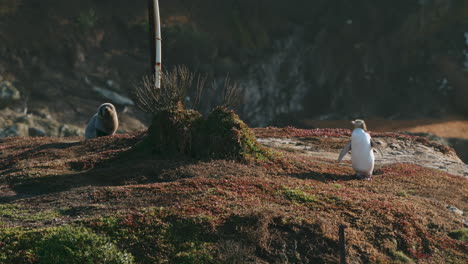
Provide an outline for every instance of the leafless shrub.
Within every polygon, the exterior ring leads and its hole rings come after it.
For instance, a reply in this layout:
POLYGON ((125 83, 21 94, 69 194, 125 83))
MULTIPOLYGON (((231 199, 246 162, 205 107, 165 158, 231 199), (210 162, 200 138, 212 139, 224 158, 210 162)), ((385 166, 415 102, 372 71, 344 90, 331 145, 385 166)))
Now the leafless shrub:
POLYGON ((225 79, 224 83, 223 102, 223 106, 227 107, 228 108, 233 108, 237 107, 241 104, 243 99, 242 96, 242 92, 239 84, 235 82, 234 81, 233 83, 228 75, 225 79))
MULTIPOLYGON (((155 88, 155 76, 146 76, 141 83, 135 85, 135 92, 136 102, 139 108, 146 112, 153 113, 177 108, 179 103, 183 103, 186 108, 191 109, 197 108, 200 104, 205 92, 207 77, 190 71, 187 67, 183 66, 176 66, 170 71, 164 70, 161 77, 161 88, 155 88), (188 96, 188 94, 192 94, 192 98, 188 96)), ((225 107, 233 109, 239 106, 242 102, 242 91, 239 84, 232 81, 228 75, 222 83, 213 82, 211 88, 213 91, 220 90, 222 91, 221 105, 225 107)))
POLYGON ((185 66, 176 66, 170 71, 164 70, 161 77, 161 88, 155 88, 155 76, 147 77, 149 76, 144 77, 142 83, 136 86, 135 92, 137 105, 145 112, 156 113, 162 111, 169 110, 177 108, 179 102, 183 102, 189 90, 193 88, 196 94, 194 100, 187 101, 185 106, 189 108, 195 108, 199 103, 205 87, 206 77, 193 73, 185 66))
POLYGON ((171 91, 164 86, 159 89, 155 87, 155 76, 145 76, 141 84, 136 86, 135 93, 137 106, 142 110, 146 112, 152 113, 156 113, 162 111, 170 109, 174 106, 173 101, 175 100, 175 96, 173 91, 171 91))
POLYGON ((207 82, 207 77, 205 76, 198 75, 196 79, 196 81, 194 85, 195 87, 195 93, 193 101, 187 102, 187 107, 194 109, 200 105, 201 100, 203 93, 204 89, 205 91, 206 80, 207 82))

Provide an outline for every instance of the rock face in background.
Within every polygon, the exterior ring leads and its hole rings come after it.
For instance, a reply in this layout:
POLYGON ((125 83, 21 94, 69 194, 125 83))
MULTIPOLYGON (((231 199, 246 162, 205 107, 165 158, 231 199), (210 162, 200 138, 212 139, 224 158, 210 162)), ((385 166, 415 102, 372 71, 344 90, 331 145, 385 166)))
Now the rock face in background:
MULTIPOLYGON (((463 0, 406 0, 384 1, 362 0, 299 0, 286 4, 280 0, 262 1, 238 0, 203 0, 192 3, 177 1, 161 1, 165 66, 169 68, 178 64, 185 64, 215 80, 223 79, 227 75, 240 83, 245 92, 245 100, 239 111, 240 116, 253 126, 277 123, 279 119, 286 120, 285 125, 294 117, 348 118, 350 114, 363 117, 374 115, 390 118, 408 118, 444 116, 450 114, 467 114, 468 80, 468 31, 468 2, 463 0)), ((110 98, 95 91, 97 86, 107 93, 131 99, 135 85, 149 71, 146 8, 145 2, 133 3, 124 0, 98 2, 89 0, 72 3, 43 0, 0 7, 0 75, 11 76, 24 98, 29 98, 27 106, 30 111, 47 106, 53 118, 64 123, 83 124, 102 102, 110 98)), ((202 112, 208 112, 219 100, 220 88, 208 90, 201 103, 202 112)), ((137 120, 148 122, 149 118, 138 111, 125 100, 129 113, 137 120)))
POLYGON ((424 137, 430 140, 444 145, 449 146, 455 149, 458 155, 462 161, 468 164, 468 139, 456 138, 445 138, 429 133, 407 133, 407 134, 424 137))
POLYGON ((449 114, 467 114, 465 101, 468 84, 468 72, 465 64, 468 45, 465 36, 468 20, 468 1, 406 1, 378 2, 369 0, 349 1, 340 0, 328 1, 296 1, 286 5, 278 1, 241 1, 229 5, 227 1, 210 5, 203 0, 200 7, 191 9, 191 22, 196 26, 181 26, 180 34, 199 44, 195 47, 188 47, 173 34, 175 44, 167 42, 169 57, 177 56, 177 49, 191 50, 181 61, 217 74, 229 72, 241 82, 245 92, 245 103, 242 107, 241 116, 253 125, 268 125, 282 117, 288 121, 293 117, 315 117, 341 119, 356 115, 362 117, 377 115, 392 118, 440 117, 449 114), (205 42, 207 32, 219 31, 220 27, 231 35, 219 34, 205 42), (223 19, 218 17, 217 13, 230 14, 223 19), (207 21, 207 17, 218 22, 216 26, 207 21), (212 53, 207 52, 205 46, 211 47, 212 53))
POLYGON ((304 112, 306 103, 303 99, 308 93, 310 85, 305 74, 305 68, 308 61, 306 58, 310 55, 310 48, 304 44, 301 38, 304 31, 300 30, 284 40, 278 40, 273 43, 273 53, 263 61, 255 64, 249 67, 245 79, 240 81, 245 94, 241 111, 245 119, 258 126, 264 126, 268 125, 279 116, 286 114, 293 113, 304 112))
POLYGON ((8 81, 0 81, 0 107, 4 107, 11 103, 20 99, 20 93, 18 89, 12 85, 12 83, 8 81))
POLYGON ((31 114, 22 114, 7 108, 0 111, 0 138, 13 137, 41 137, 46 136, 59 137, 84 136, 84 129, 76 126, 64 124, 50 118, 50 116, 42 116, 31 114))

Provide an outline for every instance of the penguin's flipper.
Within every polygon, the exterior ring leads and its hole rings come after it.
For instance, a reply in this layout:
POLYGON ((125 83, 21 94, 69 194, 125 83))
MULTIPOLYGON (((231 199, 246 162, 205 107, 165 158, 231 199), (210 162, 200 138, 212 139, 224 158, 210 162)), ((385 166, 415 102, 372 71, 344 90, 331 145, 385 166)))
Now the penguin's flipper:
POLYGON ((344 147, 339 156, 338 161, 339 162, 341 162, 343 158, 351 149, 351 141, 349 141, 349 143, 344 147))
POLYGON ((372 138, 371 141, 371 147, 376 149, 380 154, 380 155, 383 159, 383 153, 379 145, 377 144, 376 143, 372 138))

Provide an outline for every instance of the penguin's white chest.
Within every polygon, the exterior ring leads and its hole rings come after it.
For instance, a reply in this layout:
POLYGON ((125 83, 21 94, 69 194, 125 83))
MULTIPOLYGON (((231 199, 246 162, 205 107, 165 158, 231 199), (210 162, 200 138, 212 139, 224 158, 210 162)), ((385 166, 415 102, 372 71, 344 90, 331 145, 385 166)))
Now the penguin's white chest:
POLYGON ((371 146, 371 139, 370 135, 360 128, 355 128, 352 133, 351 144, 351 149, 352 167, 356 172, 371 175, 374 167, 374 155, 371 146))

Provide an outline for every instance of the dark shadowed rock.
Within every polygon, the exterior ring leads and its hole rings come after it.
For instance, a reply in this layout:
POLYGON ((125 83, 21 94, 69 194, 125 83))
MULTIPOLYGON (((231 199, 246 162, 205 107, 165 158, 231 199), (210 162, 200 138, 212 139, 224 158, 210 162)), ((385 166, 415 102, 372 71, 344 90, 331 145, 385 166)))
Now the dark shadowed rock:
POLYGON ((46 132, 44 130, 37 128, 33 127, 29 127, 28 132, 29 130, 29 136, 34 137, 41 137, 46 136, 46 132))
POLYGON ((16 126, 12 125, 13 126, 9 126, 4 129, 0 131, 0 138, 10 137, 14 137, 19 136, 18 130, 16 126))
POLYGON ((20 94, 19 90, 15 87, 14 87, 12 83, 8 81, 1 81, 0 84, 0 107, 4 107, 13 102, 20 99, 20 94))

